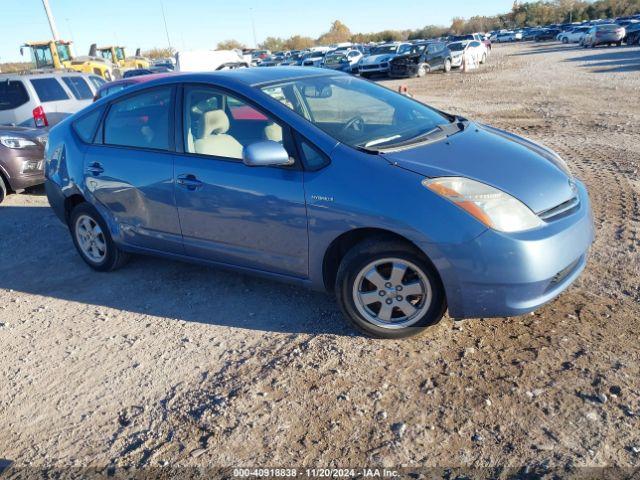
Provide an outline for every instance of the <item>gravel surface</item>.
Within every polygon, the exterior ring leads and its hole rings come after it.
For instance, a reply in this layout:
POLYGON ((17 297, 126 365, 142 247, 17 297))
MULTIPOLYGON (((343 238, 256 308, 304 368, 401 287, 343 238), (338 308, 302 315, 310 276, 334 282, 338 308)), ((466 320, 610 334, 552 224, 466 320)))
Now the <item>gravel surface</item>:
POLYGON ((580 280, 559 299, 535 313, 522 317, 455 322, 448 317, 422 337, 403 341, 382 341, 365 338, 348 329, 331 297, 234 273, 149 258, 137 258, 121 271, 108 274, 93 273, 79 258, 65 229, 53 215, 41 191, 10 197, 0 208, 0 459, 43 468, 69 466, 230 466, 247 465, 335 467, 376 465, 565 468, 584 466, 640 466, 640 346, 638 340, 640 257, 640 110, 640 49, 627 47, 592 50, 551 44, 496 46, 487 66, 471 73, 433 74, 421 79, 382 82, 394 88, 405 83, 416 97, 438 107, 539 140, 562 154, 576 175, 587 183, 592 197, 597 236, 589 266, 580 280))

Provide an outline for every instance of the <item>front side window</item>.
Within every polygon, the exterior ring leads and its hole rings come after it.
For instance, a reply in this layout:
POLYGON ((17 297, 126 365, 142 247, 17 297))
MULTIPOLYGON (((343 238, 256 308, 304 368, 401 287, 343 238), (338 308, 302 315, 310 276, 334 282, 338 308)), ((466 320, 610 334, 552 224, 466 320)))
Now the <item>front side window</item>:
POLYGON ((173 91, 172 87, 161 87, 145 91, 119 101, 112 104, 104 123, 104 143, 108 145, 124 146, 138 148, 146 148, 160 150, 170 150, 170 127, 173 111, 172 101, 173 91))
POLYGON ((42 103, 57 101, 68 100, 69 98, 62 86, 56 78, 38 78, 36 79, 31 79, 30 81, 34 88, 38 97, 42 103))
POLYGON ((95 75, 91 75, 89 78, 92 83, 96 89, 98 89, 107 82, 104 79, 100 77, 95 75))
POLYGON ((351 146, 368 148, 390 146, 408 141, 432 131, 441 125, 448 124, 450 119, 422 104, 381 86, 352 77, 334 76, 325 76, 290 81, 280 85, 263 87, 263 92, 278 100, 339 141, 351 146))
POLYGON ((188 153, 241 160, 244 148, 254 143, 268 140, 283 144, 283 129, 278 123, 242 100, 210 87, 202 86, 185 87, 183 106, 184 150, 188 153))
POLYGON ((32 47, 32 56, 37 69, 46 68, 53 68, 54 66, 53 58, 51 50, 49 45, 32 47))
POLYGON ((77 100, 90 99, 93 97, 92 91, 86 81, 82 77, 72 76, 66 76, 61 78, 77 100))
POLYGON ((71 56, 70 49, 69 45, 63 44, 57 44, 57 50, 60 61, 63 62, 69 61, 71 60, 71 56))

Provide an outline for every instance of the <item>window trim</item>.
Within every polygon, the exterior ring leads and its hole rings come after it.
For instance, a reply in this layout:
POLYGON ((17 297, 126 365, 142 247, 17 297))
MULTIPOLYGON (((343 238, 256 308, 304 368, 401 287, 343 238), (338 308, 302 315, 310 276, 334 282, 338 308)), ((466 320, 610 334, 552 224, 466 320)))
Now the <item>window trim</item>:
MULTIPOLYGON (((175 145, 175 127, 176 121, 174 108, 169 107, 169 123, 168 128, 169 144, 167 149, 161 149, 146 147, 123 145, 118 145, 106 143, 105 139, 106 121, 111 110, 114 104, 122 102, 139 95, 148 93, 155 90, 167 89, 168 87, 171 91, 171 106, 175 105, 176 101, 176 93, 178 89, 178 84, 171 83, 167 84, 158 85, 128 93, 111 100, 108 104, 101 119, 99 129, 96 135, 100 134, 99 145, 112 148, 117 148, 130 149, 140 151, 158 152, 171 154, 176 152, 175 145)), ((94 136, 94 144, 96 144, 96 140, 94 136)))
POLYGON ((269 111, 241 93, 219 85, 206 82, 182 82, 179 87, 179 97, 176 103, 175 120, 175 131, 176 147, 175 152, 181 156, 214 160, 215 161, 222 161, 242 164, 244 160, 235 158, 202 154, 185 151, 184 120, 184 101, 186 88, 191 87, 199 87, 206 88, 237 99, 271 119, 280 125, 283 130, 283 139, 288 136, 291 140, 292 146, 295 152, 288 152, 290 156, 295 162, 291 165, 286 166, 254 167, 257 168, 273 168, 291 170, 302 170, 303 166, 296 143, 294 133, 297 133, 290 125, 275 114, 269 111))

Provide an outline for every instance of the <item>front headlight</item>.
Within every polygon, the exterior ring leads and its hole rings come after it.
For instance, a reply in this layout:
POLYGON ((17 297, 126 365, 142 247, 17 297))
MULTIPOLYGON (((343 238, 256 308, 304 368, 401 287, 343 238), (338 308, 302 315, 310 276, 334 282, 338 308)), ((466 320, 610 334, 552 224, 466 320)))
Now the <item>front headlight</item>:
POLYGON ((22 137, 10 136, 0 136, 0 143, 8 148, 16 149, 20 149, 31 146, 36 146, 36 143, 27 139, 22 137))
POLYGON ((480 182, 462 177, 443 177, 432 179, 426 179, 421 183, 427 188, 450 201, 470 214, 489 228, 503 232, 517 232, 532 229, 543 225, 543 221, 523 203, 505 192, 480 182))

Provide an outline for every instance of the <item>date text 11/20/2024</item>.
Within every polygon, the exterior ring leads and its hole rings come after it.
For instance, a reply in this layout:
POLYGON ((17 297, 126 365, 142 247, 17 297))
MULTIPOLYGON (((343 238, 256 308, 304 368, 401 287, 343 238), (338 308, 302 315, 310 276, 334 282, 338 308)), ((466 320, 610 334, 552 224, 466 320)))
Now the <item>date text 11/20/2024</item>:
POLYGON ((233 470, 233 477, 238 478, 259 478, 263 477, 270 478, 276 477, 289 478, 299 477, 308 478, 394 478, 399 477, 399 473, 391 469, 370 468, 350 469, 321 469, 308 468, 304 469, 286 468, 237 468, 233 470))

